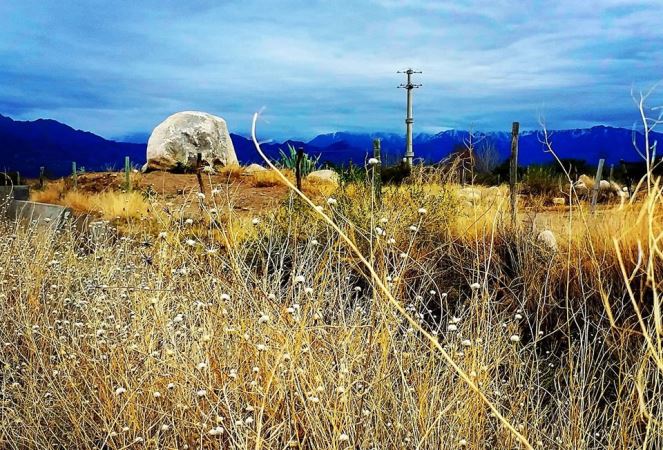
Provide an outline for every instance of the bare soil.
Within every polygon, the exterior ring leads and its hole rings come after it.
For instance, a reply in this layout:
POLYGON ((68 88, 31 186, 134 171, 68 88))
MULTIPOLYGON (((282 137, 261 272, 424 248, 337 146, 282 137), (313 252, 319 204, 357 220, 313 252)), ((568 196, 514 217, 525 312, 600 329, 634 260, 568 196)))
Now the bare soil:
MULTIPOLYGON (((265 187, 254 187, 250 175, 234 176, 217 174, 213 175, 202 174, 203 193, 209 196, 212 189, 219 189, 225 192, 231 197, 235 209, 256 213, 273 208, 287 197, 288 191, 287 187, 280 185, 265 187)), ((199 183, 195 174, 175 174, 167 172, 156 171, 142 174, 132 174, 132 189, 147 193, 154 193, 167 202, 179 204, 199 193, 199 183)), ((124 186, 124 174, 112 172, 98 172, 79 175, 77 182, 79 191, 93 193, 116 190, 122 190, 124 186)))

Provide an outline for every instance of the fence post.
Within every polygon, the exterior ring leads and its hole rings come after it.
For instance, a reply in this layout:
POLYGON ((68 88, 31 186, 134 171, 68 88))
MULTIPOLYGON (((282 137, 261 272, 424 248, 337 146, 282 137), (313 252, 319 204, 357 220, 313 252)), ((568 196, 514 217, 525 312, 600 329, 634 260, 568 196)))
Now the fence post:
POLYGON ((202 212, 204 209, 204 187, 202 179, 201 171, 202 159, 202 153, 198 152, 196 159, 196 176, 200 193, 203 194, 199 199, 199 206, 202 212))
POLYGON ((45 174, 45 168, 44 166, 40 166, 39 171, 39 185, 40 189, 43 189, 45 184, 44 182, 45 174))
POLYGON ((301 168, 303 157, 303 147, 299 147, 297 150, 296 157, 295 172, 297 189, 301 191, 302 189, 302 166, 301 168))
POLYGON ((72 163, 72 175, 73 187, 75 191, 77 188, 77 168, 76 163, 74 160, 72 163))
POLYGON ((373 139, 373 156, 377 161, 377 163, 372 165, 371 169, 372 171, 372 179, 374 194, 378 205, 381 205, 382 198, 381 197, 382 182, 381 177, 381 143, 380 139, 373 139))
POLYGON ((513 122, 512 127, 512 140, 511 145, 510 168, 509 179, 510 193, 511 215, 512 224, 515 225, 517 221, 517 179, 518 157, 518 146, 519 122, 513 122))
POLYGON ((592 215, 595 212, 598 195, 600 187, 600 183, 604 164, 605 160, 601 158, 599 161, 595 179, 591 203, 591 211, 592 215))
POLYGON ((614 164, 611 164, 610 167, 609 176, 609 180, 612 184, 614 177, 613 179, 614 171, 614 164))
POLYGON ((125 180, 125 189, 126 191, 130 191, 132 189, 130 175, 130 160, 129 156, 125 156, 124 164, 125 180))

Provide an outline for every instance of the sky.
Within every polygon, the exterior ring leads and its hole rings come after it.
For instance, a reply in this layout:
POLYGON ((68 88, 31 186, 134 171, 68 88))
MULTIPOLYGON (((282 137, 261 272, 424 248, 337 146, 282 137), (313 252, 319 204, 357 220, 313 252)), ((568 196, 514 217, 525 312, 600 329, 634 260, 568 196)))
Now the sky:
POLYGON ((522 129, 536 129, 542 116, 550 129, 581 128, 599 124, 632 127, 639 117, 631 94, 647 89, 663 78, 663 0, 559 0, 555 1, 497 0, 436 1, 426 0, 283 1, 271 0, 0 0, 0 113, 21 121, 47 117, 108 137, 135 140, 176 111, 201 110, 225 118, 232 133, 248 134, 253 112, 262 111, 257 134, 276 139, 309 139, 318 134, 339 131, 404 133, 405 91, 395 87, 405 79, 396 71, 411 67, 423 72, 414 79, 424 85, 414 92, 414 132, 434 133, 451 128, 509 132, 512 121, 520 121, 522 129))

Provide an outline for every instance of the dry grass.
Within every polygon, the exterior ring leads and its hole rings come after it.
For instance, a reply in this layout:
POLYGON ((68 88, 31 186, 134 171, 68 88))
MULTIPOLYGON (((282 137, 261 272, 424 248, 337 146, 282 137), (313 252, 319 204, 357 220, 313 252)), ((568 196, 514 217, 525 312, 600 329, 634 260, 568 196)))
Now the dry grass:
POLYGON ((33 189, 30 193, 32 202, 33 201, 45 203, 58 204, 64 196, 67 190, 65 184, 64 180, 61 179, 56 181, 50 182, 47 184, 43 190, 37 190, 33 189))
MULTIPOLYGON (((438 338, 439 343, 514 428, 536 448, 610 449, 659 448, 663 445, 661 386, 661 332, 656 330, 663 266, 661 244, 663 201, 655 189, 646 202, 628 208, 608 207, 598 222, 579 204, 557 225, 560 248, 555 253, 539 243, 526 221, 512 229, 503 193, 492 191, 469 203, 443 176, 416 174, 412 184, 385 189, 381 207, 366 184, 350 184, 332 192, 317 192, 317 202, 370 262, 389 292, 418 324, 414 326, 388 304, 386 296, 339 237, 317 214, 292 198, 268 214, 254 218, 236 214, 231 186, 205 198, 203 215, 191 220, 186 205, 163 212, 163 199, 116 192, 84 195, 55 187, 37 194, 83 211, 95 211, 122 224, 124 238, 82 245, 74 230, 55 233, 0 224, 0 358, 0 448, 125 448, 134 444, 152 448, 519 448, 519 443, 422 335, 420 327, 438 338)), ((194 195, 188 200, 195 209, 199 201, 194 195)))
MULTIPOLYGON (((276 172, 272 170, 266 170, 262 171, 254 172, 251 176, 251 182, 254 187, 270 187, 284 184, 276 172)), ((289 176, 294 179, 294 175, 292 173, 288 173, 289 176)))
POLYGON ((49 183, 45 190, 33 190, 31 194, 31 200, 39 202, 56 204, 68 207, 79 213, 90 213, 108 220, 115 219, 139 219, 147 216, 150 211, 150 204, 140 192, 131 192, 109 191, 92 194, 74 190, 65 190, 64 182, 60 181, 49 183))
POLYGON ((244 174, 243 169, 239 164, 229 164, 231 165, 224 166, 218 169, 217 172, 220 175, 227 178, 229 180, 237 180, 241 178, 244 174))

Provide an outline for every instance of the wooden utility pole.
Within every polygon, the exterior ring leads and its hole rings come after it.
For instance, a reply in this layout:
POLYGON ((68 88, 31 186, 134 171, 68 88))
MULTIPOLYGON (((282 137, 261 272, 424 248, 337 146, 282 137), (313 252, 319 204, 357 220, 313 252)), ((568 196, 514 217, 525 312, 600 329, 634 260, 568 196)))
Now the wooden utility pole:
POLYGON ((377 163, 373 164, 371 168, 372 174, 372 180, 374 193, 377 204, 381 205, 382 200, 381 193, 382 186, 381 173, 381 143, 380 139, 373 139, 373 156, 377 161, 377 163))
POLYGON ((295 171, 297 188, 300 192, 302 189, 302 167, 301 167, 303 159, 304 151, 303 147, 299 147, 297 150, 296 157, 295 171))
POLYGON ((519 122, 513 122, 512 127, 512 140, 511 145, 510 168, 509 179, 510 193, 511 215, 512 223, 514 226, 517 222, 517 180, 518 158, 518 146, 519 126, 519 122))
POLYGON ((595 213, 597 200, 600 187, 600 183, 602 175, 603 168, 605 160, 600 158, 598 165, 593 190, 591 202, 591 214, 595 213))

